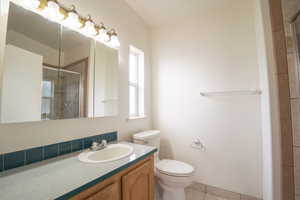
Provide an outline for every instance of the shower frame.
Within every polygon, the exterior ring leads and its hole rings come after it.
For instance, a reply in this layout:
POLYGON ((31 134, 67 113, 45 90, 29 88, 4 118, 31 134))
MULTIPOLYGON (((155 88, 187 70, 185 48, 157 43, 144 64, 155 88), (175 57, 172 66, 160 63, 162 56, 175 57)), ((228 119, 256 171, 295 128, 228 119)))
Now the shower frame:
MULTIPOLYGON (((54 71, 69 73, 73 74, 77 74, 81 77, 79 78, 80 80, 79 91, 79 102, 78 106, 79 112, 79 119, 82 116, 81 109, 82 102, 81 97, 83 94, 82 95, 82 90, 80 88, 82 88, 82 77, 81 73, 68 70, 63 69, 49 64, 43 63, 43 69, 46 69, 54 71)), ((53 105, 52 106, 53 108, 53 105)))

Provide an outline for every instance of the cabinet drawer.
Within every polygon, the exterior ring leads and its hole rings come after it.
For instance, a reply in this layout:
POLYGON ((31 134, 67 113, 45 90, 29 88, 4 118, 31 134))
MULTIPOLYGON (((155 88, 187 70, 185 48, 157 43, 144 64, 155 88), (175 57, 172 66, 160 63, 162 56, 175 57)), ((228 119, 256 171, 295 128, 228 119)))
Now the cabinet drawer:
POLYGON ((102 189, 98 192, 94 194, 87 198, 85 199, 88 200, 119 200, 119 192, 118 185, 117 183, 113 183, 109 185, 102 189))

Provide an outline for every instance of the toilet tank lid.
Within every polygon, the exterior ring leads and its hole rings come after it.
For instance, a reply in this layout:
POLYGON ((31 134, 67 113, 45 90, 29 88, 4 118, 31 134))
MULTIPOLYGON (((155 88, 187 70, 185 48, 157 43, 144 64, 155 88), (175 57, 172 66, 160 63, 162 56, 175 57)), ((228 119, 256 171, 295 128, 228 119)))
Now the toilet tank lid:
POLYGON ((153 138, 159 136, 160 132, 159 130, 148 130, 150 131, 145 131, 137 133, 133 135, 133 139, 142 140, 152 139, 153 138))

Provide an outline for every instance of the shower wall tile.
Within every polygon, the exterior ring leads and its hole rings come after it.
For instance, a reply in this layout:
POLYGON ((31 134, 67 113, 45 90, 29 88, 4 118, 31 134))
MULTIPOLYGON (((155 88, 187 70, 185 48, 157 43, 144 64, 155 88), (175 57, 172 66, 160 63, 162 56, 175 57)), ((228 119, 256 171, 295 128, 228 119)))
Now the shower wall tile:
POLYGON ((287 55, 288 65, 289 78, 290 92, 290 97, 293 98, 299 98, 300 96, 299 79, 298 67, 296 54, 295 53, 291 53, 287 55))
POLYGON ((294 173, 294 167, 292 166, 288 166, 284 165, 282 166, 283 170, 282 189, 284 192, 284 200, 293 200, 295 196, 295 190, 294 173))
POLYGON ((275 31, 282 30, 284 29, 283 24, 283 18, 282 9, 281 0, 272 0, 270 4, 272 26, 272 30, 275 31))
POLYGON ((300 195, 300 147, 295 147, 294 150, 294 155, 295 167, 294 171, 295 179, 295 193, 296 195, 300 195))
MULTIPOLYGON (((282 2, 284 2, 284 16, 287 16, 287 8, 285 3, 291 0, 269 0, 270 6, 271 20, 273 35, 274 52, 276 61, 277 69, 277 76, 279 101, 280 117, 281 135, 282 143, 281 145, 282 149, 281 153, 282 161, 282 179, 283 183, 282 194, 282 198, 286 200, 294 200, 294 169, 293 142, 293 137, 291 105, 290 97, 295 97, 292 95, 297 95, 297 93, 294 93, 295 89, 295 77, 290 77, 291 80, 289 80, 289 75, 294 72, 289 69, 288 64, 287 52, 292 52, 291 46, 292 44, 290 39, 286 39, 286 36, 291 36, 288 23, 286 25, 287 20, 283 18, 282 2), (289 31, 285 32, 285 29, 289 31), (289 89, 291 84, 291 90, 289 89)), ((293 60, 289 60, 289 62, 293 62, 293 60)))
POLYGON ((273 33, 274 39, 274 47, 276 50, 275 52, 276 56, 277 70, 277 74, 288 74, 288 69, 286 53, 287 49, 286 48, 285 33, 283 29, 281 30, 279 30, 273 33))
POLYGON ((293 133, 294 145, 300 147, 300 99, 296 98, 298 99, 292 99, 291 101, 292 119, 293 133))

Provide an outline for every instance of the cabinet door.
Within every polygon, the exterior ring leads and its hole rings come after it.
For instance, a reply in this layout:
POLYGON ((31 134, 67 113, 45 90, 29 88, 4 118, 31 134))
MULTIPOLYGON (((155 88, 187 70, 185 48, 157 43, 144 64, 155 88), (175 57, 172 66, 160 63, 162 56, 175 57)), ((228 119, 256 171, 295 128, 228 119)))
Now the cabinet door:
POLYGON ((86 200, 119 200, 119 194, 118 183, 113 183, 109 185, 102 189, 96 193, 87 198, 86 200))
POLYGON ((123 196, 122 200, 154 200, 154 172, 153 161, 148 161, 144 163, 144 164, 128 173, 128 174, 122 177, 122 196, 123 196))

